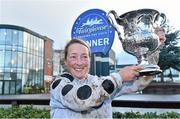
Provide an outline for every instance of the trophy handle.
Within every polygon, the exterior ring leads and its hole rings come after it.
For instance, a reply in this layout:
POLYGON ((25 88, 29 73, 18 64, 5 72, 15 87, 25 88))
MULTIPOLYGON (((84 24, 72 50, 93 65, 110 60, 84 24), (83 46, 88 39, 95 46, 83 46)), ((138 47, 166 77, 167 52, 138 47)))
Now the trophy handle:
MULTIPOLYGON (((158 13, 155 14, 154 23, 157 21, 158 23, 158 21, 161 16, 162 19, 159 24, 157 23, 157 25, 162 28, 165 29, 165 27, 167 27, 166 21, 167 21, 166 15, 163 13, 156 12, 158 13)), ((161 49, 162 46, 164 46, 159 44, 157 48, 157 49, 161 49)))
MULTIPOLYGON (((150 22, 151 21, 153 21, 154 23, 153 17, 150 15, 142 14, 138 16, 136 20, 136 25, 140 23, 138 22, 141 22, 141 19, 144 17, 146 17, 147 20, 147 16, 150 22)), ((148 21, 144 22, 146 23, 148 21)), ((151 22, 151 23, 152 23, 153 22, 151 22)))
POLYGON ((159 16, 160 18, 161 16, 162 20, 159 25, 161 27, 165 27, 166 25, 166 23, 167 19, 165 14, 163 13, 156 13, 153 21, 154 21, 154 23, 159 20, 159 16))
POLYGON ((141 20, 144 15, 145 14, 142 14, 137 18, 136 23, 137 25, 141 20))
POLYGON ((116 12, 113 10, 112 10, 108 12, 107 17, 108 21, 114 28, 117 32, 119 38, 122 43, 123 41, 123 40, 121 36, 120 30, 119 29, 115 24, 113 18, 109 15, 112 14, 113 15, 115 20, 116 20, 116 23, 119 23, 123 20, 121 19, 120 19, 116 12))
POLYGON ((160 14, 160 15, 163 19, 160 25, 161 27, 165 27, 167 19, 165 14, 163 13, 160 14))

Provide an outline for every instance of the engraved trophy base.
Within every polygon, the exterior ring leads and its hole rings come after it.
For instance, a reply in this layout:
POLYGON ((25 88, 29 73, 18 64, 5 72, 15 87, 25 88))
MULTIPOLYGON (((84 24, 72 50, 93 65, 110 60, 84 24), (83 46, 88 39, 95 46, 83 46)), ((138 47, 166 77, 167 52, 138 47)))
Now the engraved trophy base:
POLYGON ((159 67, 159 66, 151 64, 152 65, 148 65, 144 67, 144 69, 139 72, 140 76, 151 76, 162 73, 162 71, 159 67))

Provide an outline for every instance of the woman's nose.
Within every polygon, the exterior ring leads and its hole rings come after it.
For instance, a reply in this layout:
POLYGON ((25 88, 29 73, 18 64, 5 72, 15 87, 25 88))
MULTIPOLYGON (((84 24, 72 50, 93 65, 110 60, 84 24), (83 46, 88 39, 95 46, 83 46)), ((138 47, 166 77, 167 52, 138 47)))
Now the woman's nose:
POLYGON ((76 62, 78 63, 76 64, 82 64, 83 62, 82 63, 82 58, 80 57, 78 57, 76 62))

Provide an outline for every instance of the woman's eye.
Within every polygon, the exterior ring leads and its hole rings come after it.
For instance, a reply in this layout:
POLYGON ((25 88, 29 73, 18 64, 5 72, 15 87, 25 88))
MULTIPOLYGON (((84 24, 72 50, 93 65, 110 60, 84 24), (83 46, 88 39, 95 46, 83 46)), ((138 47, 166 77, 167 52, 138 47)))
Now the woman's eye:
POLYGON ((75 59, 77 57, 75 56, 70 56, 71 59, 75 59))
POLYGON ((85 55, 81 57, 84 59, 87 59, 89 57, 85 55))

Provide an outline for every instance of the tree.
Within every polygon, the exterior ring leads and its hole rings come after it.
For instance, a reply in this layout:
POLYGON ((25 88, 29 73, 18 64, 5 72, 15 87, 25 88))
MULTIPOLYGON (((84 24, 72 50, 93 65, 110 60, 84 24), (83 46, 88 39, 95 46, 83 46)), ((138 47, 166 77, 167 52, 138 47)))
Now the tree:
MULTIPOLYGON (((180 30, 173 31, 169 30, 168 29, 166 36, 165 46, 161 49, 160 57, 159 58, 159 62, 158 64, 164 73, 165 70, 169 70, 169 75, 168 75, 171 80, 173 80, 173 78, 171 68, 176 69, 178 71, 180 71, 180 39, 179 34, 180 36, 180 30)), ((163 75, 163 74, 162 72, 161 78, 161 82, 164 82, 163 75)))

